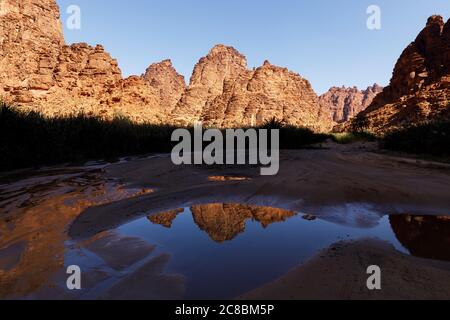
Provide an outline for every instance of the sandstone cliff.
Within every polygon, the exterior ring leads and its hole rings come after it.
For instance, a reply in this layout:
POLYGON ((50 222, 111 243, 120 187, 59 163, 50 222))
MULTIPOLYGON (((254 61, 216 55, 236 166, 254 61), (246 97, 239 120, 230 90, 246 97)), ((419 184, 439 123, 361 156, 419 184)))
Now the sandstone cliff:
POLYGON ((366 109, 372 102, 375 97, 384 89, 380 86, 376 84, 369 87, 365 90, 360 90, 355 87, 351 88, 341 87, 333 87, 329 89, 330 90, 319 97, 319 103, 324 112, 328 112, 334 123, 343 123, 353 118, 362 111, 366 109))
MULTIPOLYGON (((212 240, 220 243, 233 240, 237 236, 245 231, 246 222, 251 219, 260 223, 263 228, 267 228, 271 224, 285 221, 290 218, 296 216, 295 212, 281 209, 237 204, 207 204, 194 206, 190 208, 195 223, 200 229, 208 234, 212 240)), ((171 228, 174 221, 185 209, 178 209, 149 216, 148 218, 152 223, 160 225, 167 228, 171 228)))
POLYGON ((141 77, 134 76, 123 80, 117 61, 108 54, 101 45, 93 47, 83 43, 70 45, 65 45, 61 25, 59 9, 54 0, 2 0, 0 10, 0 96, 5 100, 24 109, 37 110, 48 116, 61 116, 83 112, 87 114, 101 116, 108 118, 119 115, 128 117, 135 121, 158 122, 166 122, 170 113, 184 90, 184 79, 172 67, 169 60, 150 66, 145 75, 141 77))
POLYGON ((374 99, 373 103, 352 122, 352 127, 358 129, 366 129, 380 133, 425 122, 439 120, 450 119, 450 19, 445 25, 442 16, 433 16, 428 19, 427 25, 414 41, 404 51, 396 64, 390 84, 374 99))
POLYGON ((215 46, 195 67, 188 87, 186 87, 184 78, 175 71, 170 60, 151 65, 142 76, 133 76, 123 79, 118 63, 100 44, 94 47, 84 43, 66 45, 63 37, 59 9, 54 0, 2 0, 0 10, 0 98, 22 109, 38 111, 48 116, 64 116, 80 113, 107 118, 123 116, 137 122, 165 123, 191 125, 197 121, 203 121, 207 126, 226 127, 255 126, 275 118, 287 124, 299 126, 306 126, 319 131, 328 131, 332 126, 331 116, 320 108, 318 98, 308 81, 299 75, 266 62, 260 67, 253 70, 248 70, 246 58, 233 48, 222 45, 215 46))
POLYGON ((327 115, 322 113, 318 103, 318 98, 307 80, 289 70, 272 65, 267 61, 260 67, 253 70, 248 69, 245 57, 233 48, 219 45, 212 49, 208 55, 200 60, 196 66, 188 88, 174 111, 174 118, 182 124, 186 124, 201 120, 206 126, 219 127, 229 127, 252 126, 260 125, 274 118, 287 124, 301 126, 306 126, 316 130, 326 131, 330 128, 331 122, 327 115))
POLYGON ((201 116, 206 105, 224 92, 225 83, 232 81, 238 77, 242 73, 246 71, 246 58, 233 48, 220 45, 213 48, 206 57, 201 58, 195 67, 191 78, 189 86, 174 110, 174 117, 175 121, 185 124, 191 124, 197 121, 201 120, 201 116))

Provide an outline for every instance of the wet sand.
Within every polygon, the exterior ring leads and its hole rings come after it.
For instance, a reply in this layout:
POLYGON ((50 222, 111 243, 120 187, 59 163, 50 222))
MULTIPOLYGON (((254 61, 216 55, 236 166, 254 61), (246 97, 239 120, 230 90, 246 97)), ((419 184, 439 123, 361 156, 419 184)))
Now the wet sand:
MULTIPOLYGON (((346 219, 338 212, 339 206, 366 203, 374 204, 372 209, 389 214, 443 215, 450 215, 450 165, 390 156, 367 151, 373 150, 373 145, 358 144, 343 146, 331 144, 327 150, 281 151, 280 172, 275 176, 260 176, 258 167, 237 166, 239 167, 225 166, 207 167, 201 166, 176 166, 172 164, 169 156, 154 157, 106 167, 107 175, 132 186, 154 188, 157 192, 137 198, 120 201, 98 207, 88 209, 76 219, 70 229, 70 235, 76 239, 89 237, 103 231, 112 229, 141 217, 180 208, 209 203, 238 203, 262 206, 269 206, 327 218, 346 219)), ((376 223, 379 217, 374 217, 376 223)))
POLYGON ((398 252, 387 243, 372 239, 337 243, 322 252, 305 264, 293 270, 281 278, 260 288, 241 296, 241 300, 307 300, 311 299, 332 300, 431 300, 450 300, 450 263, 421 259, 405 255, 398 252), (375 264, 381 268, 381 290, 368 290, 366 283, 368 278, 367 267, 375 264))
MULTIPOLYGON (((441 224, 450 214, 450 165, 377 153, 373 144, 358 144, 343 146, 331 144, 322 149, 281 152, 280 173, 276 176, 259 176, 259 167, 238 166, 173 166, 168 155, 153 156, 107 166, 103 165, 91 172, 81 168, 44 171, 28 178, 5 184, 5 177, 0 177, 2 212, 0 223, 0 298, 101 299, 177 299, 185 297, 188 279, 167 267, 174 257, 157 251, 153 243, 144 241, 140 237, 121 235, 117 228, 141 218, 169 229, 182 208, 191 208, 196 216, 209 217, 209 221, 195 220, 213 239, 221 240, 236 237, 246 223, 239 220, 238 229, 225 234, 211 232, 209 222, 235 220, 210 217, 207 209, 221 203, 240 204, 241 212, 246 205, 272 207, 303 215, 305 220, 320 220, 351 227, 370 228, 376 226, 384 215, 405 215, 442 216, 409 220, 409 216, 391 220, 392 227, 403 245, 419 256, 449 260, 442 243, 448 243, 448 224, 441 224), (88 290, 75 295, 64 290, 65 266, 72 258, 89 270, 83 279, 88 290), (424 242, 436 244, 436 251, 424 246, 424 242), (439 225, 439 236, 434 236, 439 225), (418 238, 409 237, 420 234, 418 238)), ((276 280, 270 276, 271 282, 243 295, 242 299, 409 299, 450 298, 450 263, 407 256, 397 251, 388 244, 373 239, 338 243, 276 280), (379 265, 383 271, 383 291, 370 293, 365 286, 367 266, 371 264, 379 265)), ((213 229, 223 227, 219 222, 213 229)))

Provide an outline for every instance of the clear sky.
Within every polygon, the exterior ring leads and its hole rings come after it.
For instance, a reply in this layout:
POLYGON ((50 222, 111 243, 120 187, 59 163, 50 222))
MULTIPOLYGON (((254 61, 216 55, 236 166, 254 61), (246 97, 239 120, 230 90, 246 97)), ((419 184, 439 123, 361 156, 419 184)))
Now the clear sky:
POLYGON ((71 5, 78 5, 81 10, 81 30, 68 30, 65 23, 65 42, 86 42, 92 45, 99 43, 118 60, 124 76, 135 74, 140 75, 152 63, 168 58, 172 59, 175 68, 189 80, 194 64, 215 45, 220 43, 233 46, 246 56, 250 67, 260 66, 266 58, 273 64, 289 68, 311 81, 313 87, 319 95, 332 86, 356 86, 363 88, 376 82, 382 85, 388 84, 395 63, 402 51, 416 36, 425 25, 429 15, 441 13, 446 21, 450 16, 450 0, 236 0, 57 0, 61 8, 63 22, 68 19, 67 8, 71 5), (366 12, 369 5, 378 5, 381 9, 381 30, 368 30, 366 23, 369 16, 366 12))

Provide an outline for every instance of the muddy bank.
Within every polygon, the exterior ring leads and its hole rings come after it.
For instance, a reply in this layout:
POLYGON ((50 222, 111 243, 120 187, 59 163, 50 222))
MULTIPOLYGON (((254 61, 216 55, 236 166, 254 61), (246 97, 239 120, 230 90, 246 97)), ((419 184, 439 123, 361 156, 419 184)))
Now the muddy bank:
POLYGON ((421 259, 405 255, 397 251, 389 244, 378 240, 369 239, 350 242, 340 242, 323 251, 305 264, 291 271, 283 277, 246 294, 242 295, 239 299, 248 300, 300 300, 311 299, 334 300, 346 300, 361 299, 365 300, 378 299, 394 300, 407 299, 433 299, 446 300, 450 299, 450 263, 421 259), (381 290, 369 291, 366 282, 368 278, 367 268, 372 265, 380 266, 382 273, 381 282, 382 286, 381 290))
POLYGON ((70 230, 70 235, 75 238, 89 237, 101 231, 109 230, 140 217, 174 209, 209 203, 243 203, 264 206, 270 206, 310 214, 324 218, 334 219, 338 223, 340 219, 357 218, 360 210, 353 210, 352 204, 367 204, 366 216, 373 216, 374 224, 381 217, 373 212, 384 212, 388 214, 407 213, 427 215, 446 215, 450 213, 450 198, 447 193, 450 188, 450 170, 448 166, 379 154, 367 151, 366 146, 357 144, 348 146, 330 145, 331 149, 319 150, 281 151, 280 172, 275 176, 260 176, 258 167, 237 166, 239 167, 225 166, 207 167, 201 166, 176 166, 172 164, 169 156, 154 157, 106 167, 107 175, 133 186, 155 188, 155 193, 102 206, 88 209, 76 219, 70 230))

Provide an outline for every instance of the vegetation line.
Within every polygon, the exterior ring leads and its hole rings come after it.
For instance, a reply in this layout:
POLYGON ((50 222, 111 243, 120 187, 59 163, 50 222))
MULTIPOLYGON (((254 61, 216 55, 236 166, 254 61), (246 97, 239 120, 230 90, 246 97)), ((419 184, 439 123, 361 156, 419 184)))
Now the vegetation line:
MULTIPOLYGON (((167 125, 141 124, 134 123, 128 119, 119 117, 112 120, 106 120, 81 114, 76 116, 51 118, 46 117, 37 112, 24 112, 0 103, 0 171, 23 168, 71 162, 72 163, 90 160, 111 160, 119 157, 141 155, 155 152, 162 153, 169 153, 175 145, 171 140, 172 132, 179 127, 167 125)), ((417 154, 444 157, 450 156, 450 122, 440 122, 416 126, 390 133, 380 139, 367 132, 328 134, 318 134, 308 129, 285 125, 273 119, 258 129, 280 129, 280 149, 302 149, 325 142, 329 139, 341 144, 346 144, 358 141, 375 141, 380 140, 382 147, 389 150, 417 154)))

